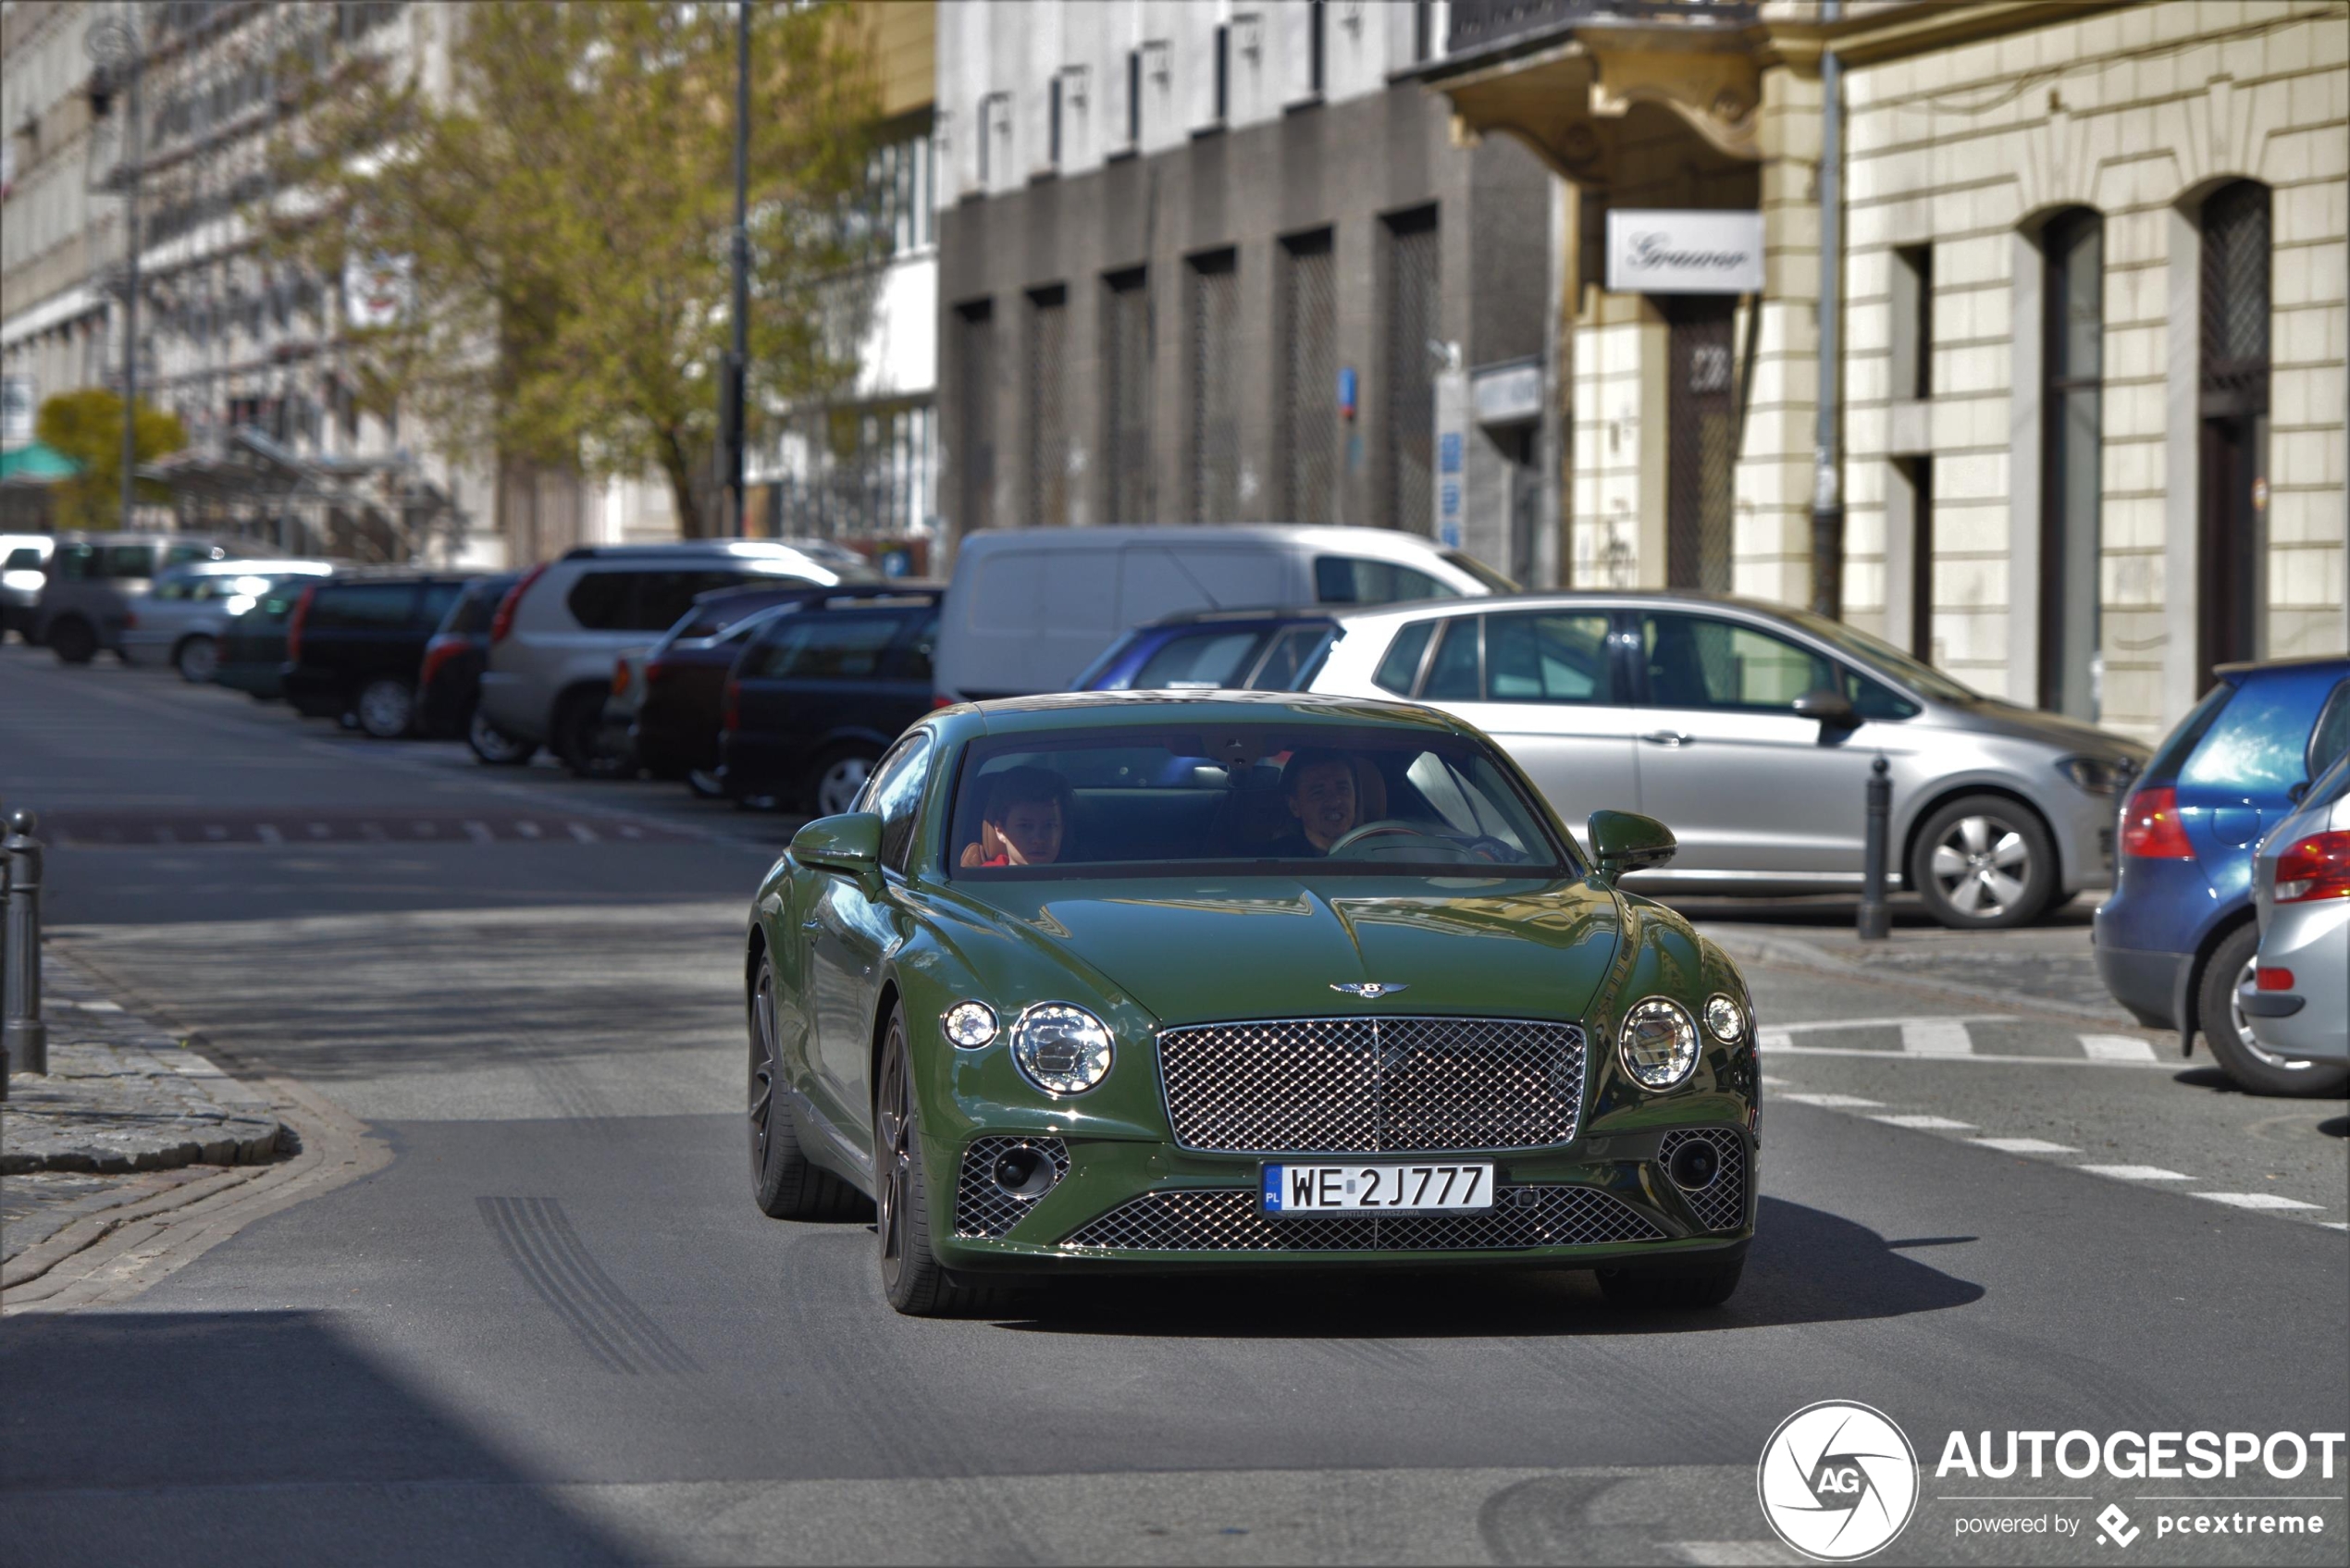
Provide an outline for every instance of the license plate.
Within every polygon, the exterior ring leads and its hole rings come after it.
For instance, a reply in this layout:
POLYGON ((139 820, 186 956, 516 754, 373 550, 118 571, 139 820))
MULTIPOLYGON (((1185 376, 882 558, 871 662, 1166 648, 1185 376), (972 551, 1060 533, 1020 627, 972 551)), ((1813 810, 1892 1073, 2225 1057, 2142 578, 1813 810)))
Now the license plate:
POLYGON ((1493 1206, 1493 1171, 1490 1164, 1443 1162, 1422 1164, 1292 1164, 1264 1166, 1260 1194, 1262 1211, 1269 1214, 1318 1214, 1342 1212, 1449 1212, 1487 1210, 1493 1206))

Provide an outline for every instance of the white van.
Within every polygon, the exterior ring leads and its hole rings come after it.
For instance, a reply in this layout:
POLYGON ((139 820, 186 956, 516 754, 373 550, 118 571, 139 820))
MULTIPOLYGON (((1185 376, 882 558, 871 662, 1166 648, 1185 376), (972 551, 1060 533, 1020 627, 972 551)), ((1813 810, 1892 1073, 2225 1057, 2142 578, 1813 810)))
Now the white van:
POLYGON ((1418 537, 1367 526, 1265 525, 1110 526, 983 531, 960 541, 935 651, 936 693, 947 702, 1062 691, 1112 640, 1128 630, 1185 610, 1380 603, 1434 598, 1475 597, 1518 591, 1515 584, 1470 556, 1418 537))

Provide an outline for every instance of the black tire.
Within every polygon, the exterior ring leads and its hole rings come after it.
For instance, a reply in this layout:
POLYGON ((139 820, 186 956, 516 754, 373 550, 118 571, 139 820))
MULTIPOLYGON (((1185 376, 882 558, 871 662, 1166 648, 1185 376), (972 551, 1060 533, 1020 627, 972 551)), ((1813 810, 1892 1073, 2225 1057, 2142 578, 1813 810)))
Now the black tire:
POLYGON ((2196 992, 2196 1020, 2216 1062, 2232 1081, 2249 1093, 2281 1096, 2308 1096, 2339 1093, 2350 1073, 2331 1065, 2290 1062, 2261 1046, 2252 1035, 2236 1002, 2236 990, 2253 965, 2260 943, 2257 925, 2248 920, 2224 937, 2208 958, 2196 992))
POLYGON ((2049 909, 2058 891, 2059 869, 2052 840, 2037 814, 2008 796, 1975 794, 1952 800, 1934 812, 1918 834, 1911 853, 1911 880, 1927 911, 1944 926, 1963 930, 2008 929, 2031 923, 2049 909))
POLYGON ((1742 1254, 1725 1263, 1663 1268, 1602 1269, 1597 1276, 1602 1291, 1609 1301, 1622 1305, 1673 1310, 1704 1309, 1721 1305, 1734 1293, 1741 1277, 1744 1259, 1742 1254))
POLYGON ((192 684, 211 684, 218 667, 217 641, 210 636, 197 635, 183 639, 174 651, 173 663, 183 681, 192 684))
POLYGON ((517 739, 507 735, 493 724, 476 709, 469 719, 465 736, 468 747, 482 764, 492 766, 521 766, 526 764, 538 751, 537 744, 517 739))
POLYGON ((977 1306, 977 1294, 953 1278, 937 1258, 931 1240, 926 1178, 921 1147, 919 1109, 911 1080, 908 1040, 902 1009, 893 1009, 877 1077, 874 1116, 876 1223, 883 1289, 891 1305, 901 1314, 916 1316, 947 1316, 968 1312, 977 1306))
POLYGON ((46 643, 61 662, 69 665, 85 665, 91 662, 98 650, 99 645, 95 631, 88 621, 78 615, 69 615, 52 622, 46 629, 46 643))
POLYGON ((810 815, 821 817, 850 810, 850 803, 881 756, 878 749, 860 742, 828 747, 810 766, 802 784, 801 805, 810 815))
POLYGON ((789 1110, 778 1093, 781 1068, 772 965, 763 955, 748 998, 749 1045, 748 1107, 751 1170, 755 1203, 769 1217, 810 1220, 835 1220, 853 1216, 872 1206, 864 1197, 837 1176, 809 1162, 801 1146, 789 1110))
POLYGON ((410 682, 394 677, 377 677, 364 684, 352 705, 359 728, 375 739, 401 739, 410 734, 415 720, 414 690, 410 682))

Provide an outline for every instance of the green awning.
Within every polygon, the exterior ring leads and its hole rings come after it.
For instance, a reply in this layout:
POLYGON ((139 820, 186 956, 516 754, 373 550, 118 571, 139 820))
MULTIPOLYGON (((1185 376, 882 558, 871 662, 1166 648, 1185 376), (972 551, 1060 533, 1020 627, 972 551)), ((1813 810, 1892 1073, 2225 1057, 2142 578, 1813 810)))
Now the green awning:
POLYGON ((50 446, 37 441, 28 445, 0 452, 0 483, 47 485, 80 475, 85 468, 82 463, 50 446))

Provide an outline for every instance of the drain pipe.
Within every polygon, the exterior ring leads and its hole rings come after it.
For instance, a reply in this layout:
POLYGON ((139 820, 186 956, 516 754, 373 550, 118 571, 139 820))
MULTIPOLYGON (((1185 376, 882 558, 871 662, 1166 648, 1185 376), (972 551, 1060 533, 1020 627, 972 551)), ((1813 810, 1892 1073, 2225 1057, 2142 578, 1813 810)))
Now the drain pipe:
MULTIPOLYGON (((1840 369, 1843 111, 1840 62, 1831 46, 1821 54, 1822 144, 1816 189, 1820 213, 1819 237, 1817 411, 1812 523, 1812 608, 1817 613, 1837 619, 1841 613, 1841 573, 1845 514, 1840 490, 1840 369)), ((1842 0, 1821 0, 1822 21, 1840 20, 1842 0)))

